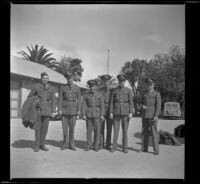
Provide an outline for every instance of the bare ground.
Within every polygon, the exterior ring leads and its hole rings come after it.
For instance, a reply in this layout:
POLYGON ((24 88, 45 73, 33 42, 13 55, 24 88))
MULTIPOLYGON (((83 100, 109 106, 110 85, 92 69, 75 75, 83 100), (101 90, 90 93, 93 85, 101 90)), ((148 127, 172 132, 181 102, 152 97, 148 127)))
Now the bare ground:
MULTIPOLYGON (((180 146, 169 146, 160 144, 160 153, 158 156, 154 156, 151 140, 150 143, 149 153, 138 153, 136 150, 140 149, 141 145, 141 133, 140 135, 141 127, 141 118, 134 118, 130 121, 128 133, 128 139, 129 151, 127 155, 121 151, 121 139, 122 135, 120 130, 118 142, 119 146, 119 150, 111 154, 108 150, 102 150, 98 152, 93 151, 85 152, 84 150, 86 143, 86 123, 82 120, 78 120, 76 126, 75 135, 77 151, 66 150, 62 151, 60 149, 63 137, 62 132, 62 126, 60 121, 54 121, 50 122, 49 129, 47 136, 47 146, 50 150, 47 152, 42 151, 38 152, 33 152, 34 142, 34 131, 28 128, 23 127, 21 120, 11 120, 11 137, 10 141, 11 147, 10 161, 11 174, 11 178, 179 178, 184 179, 184 154, 185 148, 183 139, 181 140, 183 144, 180 146)), ((173 134, 174 132, 174 128, 178 125, 184 123, 184 120, 159 120, 158 129, 162 129, 173 134)))

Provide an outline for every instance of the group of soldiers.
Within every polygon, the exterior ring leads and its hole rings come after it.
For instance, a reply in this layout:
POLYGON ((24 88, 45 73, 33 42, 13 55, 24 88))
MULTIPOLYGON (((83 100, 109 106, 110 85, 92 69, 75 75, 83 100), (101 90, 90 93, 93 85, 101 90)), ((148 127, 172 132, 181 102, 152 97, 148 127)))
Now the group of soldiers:
MULTIPOLYGON (((75 133, 76 119, 81 117, 86 120, 87 134, 87 144, 85 148, 85 151, 93 150, 97 152, 100 150, 105 148, 111 152, 116 152, 117 148, 118 137, 120 128, 120 123, 121 121, 122 133, 122 144, 124 153, 128 153, 128 138, 127 133, 130 119, 134 116, 135 110, 133 102, 134 98, 131 89, 124 86, 127 79, 126 76, 121 74, 117 75, 118 83, 120 85, 111 91, 109 88, 110 75, 105 75, 106 82, 104 87, 101 91, 97 90, 97 80, 89 80, 87 83, 89 87, 89 91, 82 97, 80 88, 73 83, 73 74, 68 72, 64 75, 67 81, 67 83, 60 88, 59 95, 59 99, 58 114, 62 117, 63 137, 63 143, 60 150, 70 149, 76 151, 74 137, 75 133), (112 143, 111 144, 112 127, 114 135, 112 143), (106 125, 106 142, 104 135, 106 125), (95 135, 92 141, 92 133, 95 135)), ((146 83, 149 87, 148 92, 141 97, 139 105, 142 110, 142 146, 140 152, 148 152, 148 142, 149 132, 151 131, 153 139, 153 144, 155 155, 159 155, 159 135, 157 129, 157 121, 161 106, 161 100, 160 93, 154 90, 155 83, 152 79, 148 79, 146 83)), ((48 82, 50 77, 44 71, 41 75, 41 83, 37 84, 31 91, 28 97, 37 96, 40 101, 40 113, 41 117, 40 126, 35 131, 35 146, 34 151, 38 152, 39 150, 48 151, 48 149, 45 145, 45 141, 47 133, 50 117, 55 117, 56 113, 55 96, 53 88, 48 82)))

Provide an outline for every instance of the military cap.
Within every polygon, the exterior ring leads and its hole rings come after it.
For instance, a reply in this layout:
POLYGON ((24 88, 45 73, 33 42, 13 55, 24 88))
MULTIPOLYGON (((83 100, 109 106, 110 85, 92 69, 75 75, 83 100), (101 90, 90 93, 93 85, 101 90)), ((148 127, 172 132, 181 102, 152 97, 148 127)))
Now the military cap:
POLYGON ((122 74, 118 74, 120 75, 117 75, 117 79, 120 81, 122 81, 122 82, 127 80, 126 76, 122 74))
POLYGON ((108 81, 113 77, 108 74, 104 74, 106 75, 102 75, 101 78, 102 78, 106 81, 108 81))
POLYGON ((65 78, 69 78, 73 76, 74 75, 70 72, 66 72, 64 75, 65 78))
POLYGON ((97 81, 95 80, 88 80, 87 83, 89 86, 96 86, 97 85, 97 81))
POLYGON ((155 84, 155 80, 152 78, 146 78, 146 82, 148 85, 153 83, 154 84, 155 84))
POLYGON ((48 74, 46 72, 42 72, 41 74, 41 78, 44 76, 48 76, 48 74))

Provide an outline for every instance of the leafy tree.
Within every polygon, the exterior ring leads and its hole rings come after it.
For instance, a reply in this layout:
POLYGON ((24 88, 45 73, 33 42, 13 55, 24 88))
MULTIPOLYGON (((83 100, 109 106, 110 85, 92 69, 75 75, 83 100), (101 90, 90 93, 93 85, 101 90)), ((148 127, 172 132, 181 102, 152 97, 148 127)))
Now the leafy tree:
POLYGON ((165 54, 158 54, 149 62, 147 72, 148 70, 148 75, 153 78, 157 81, 156 88, 160 91, 162 98, 162 104, 164 104, 164 102, 171 101, 176 101, 180 103, 183 108, 184 104, 185 86, 185 50, 180 48, 179 46, 173 46, 169 48, 169 53, 165 54))
POLYGON ((135 82, 138 81, 146 76, 146 71, 148 64, 146 60, 135 59, 131 62, 129 61, 125 63, 121 70, 121 73, 125 75, 126 75, 127 78, 129 83, 133 89, 133 92, 135 96, 136 94, 136 89, 135 91, 136 87, 135 82))
POLYGON ((34 62, 45 65, 45 66, 49 67, 51 62, 57 60, 54 58, 49 56, 53 55, 53 53, 48 53, 47 55, 48 50, 42 46, 40 47, 36 44, 35 46, 31 45, 31 47, 26 46, 28 47, 27 48, 29 52, 30 53, 28 53, 24 51, 21 51, 17 53, 21 55, 22 55, 24 59, 26 59, 28 61, 34 62))
POLYGON ((57 61, 51 63, 50 67, 54 70, 63 75, 68 72, 74 73, 73 74, 74 80, 77 81, 81 81, 82 73, 84 70, 81 65, 82 61, 81 59, 75 58, 76 59, 69 57, 64 56, 62 57, 61 58, 59 62, 55 62, 57 61))
POLYGON ((148 65, 147 60, 134 59, 132 62, 129 61, 125 63, 121 70, 121 73, 125 75, 126 75, 127 79, 129 83, 132 88, 133 93, 134 97, 134 105, 136 113, 139 113, 140 110, 139 105, 141 98, 142 93, 145 93, 146 89, 146 87, 143 82, 145 78, 147 75, 147 69, 148 65), (139 86, 136 85, 139 84, 139 86))
POLYGON ((135 103, 135 107, 137 110, 137 105, 139 102, 140 96, 147 90, 147 86, 145 84, 144 80, 146 77, 150 77, 156 80, 156 89, 161 93, 162 99, 162 105, 168 101, 176 101, 180 103, 183 109, 184 107, 185 84, 185 49, 182 49, 178 46, 172 46, 167 54, 160 53, 155 55, 154 58, 149 61, 136 59, 131 62, 126 62, 122 68, 121 72, 127 76, 128 80, 132 87, 135 98, 134 97, 135 103), (137 89, 136 88, 135 81, 139 81, 139 85, 137 89))

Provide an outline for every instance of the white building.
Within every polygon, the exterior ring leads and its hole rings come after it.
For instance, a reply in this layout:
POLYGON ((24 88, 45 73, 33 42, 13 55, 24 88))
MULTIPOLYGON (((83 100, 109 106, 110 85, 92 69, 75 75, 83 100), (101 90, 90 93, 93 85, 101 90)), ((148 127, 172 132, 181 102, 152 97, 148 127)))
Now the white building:
MULTIPOLYGON (((58 92, 61 85, 66 84, 66 80, 64 76, 43 65, 25 60, 17 57, 15 56, 11 56, 10 59, 10 110, 10 114, 11 118, 20 118, 21 116, 21 110, 22 106, 28 95, 33 86, 37 83, 40 82, 40 75, 42 72, 46 72, 49 76, 49 83, 54 86, 55 90, 55 96, 58 97, 58 92)), ((80 83, 82 82, 78 82, 74 84, 77 84, 81 89, 82 94, 84 94, 86 88, 87 88, 86 84, 80 83)))

